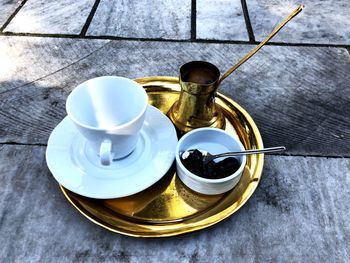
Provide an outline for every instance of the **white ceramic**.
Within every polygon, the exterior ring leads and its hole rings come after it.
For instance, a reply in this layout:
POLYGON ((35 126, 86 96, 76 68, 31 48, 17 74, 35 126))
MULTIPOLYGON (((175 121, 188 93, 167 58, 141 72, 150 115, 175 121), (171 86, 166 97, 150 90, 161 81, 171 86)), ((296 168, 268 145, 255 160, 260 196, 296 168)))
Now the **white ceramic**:
POLYGON ((100 156, 101 164, 110 165, 112 160, 122 158, 131 153, 134 149, 138 140, 139 132, 143 124, 148 103, 148 97, 143 87, 134 81, 123 77, 109 76, 104 76, 89 80, 79 85, 71 92, 66 101, 66 110, 69 117, 83 136, 89 141, 89 145, 96 154, 100 156))
POLYGON ((57 181, 66 188, 75 193, 92 198, 103 199, 116 198, 128 196, 141 191, 149 187, 162 178, 169 169, 173 163, 177 139, 175 128, 169 119, 161 112, 153 106, 149 106, 147 110, 144 124, 142 128, 134 151, 129 155, 122 159, 113 161, 110 166, 102 166, 98 157, 89 145, 87 140, 76 128, 72 121, 67 117, 54 129, 49 138, 46 154, 46 159, 49 169, 57 181))
MULTIPOLYGON (((186 169, 182 163, 180 158, 180 154, 185 151, 192 149, 197 149, 206 151, 212 154, 216 154, 235 151, 243 151, 245 149, 239 139, 220 129, 212 128, 198 128, 184 135, 178 142, 175 153, 176 161, 177 174, 183 183, 194 191, 204 194, 211 195, 220 194, 228 191, 234 188, 234 187, 239 181, 244 169, 246 162, 246 156, 238 156, 237 158, 240 163, 240 167, 235 173, 227 177, 219 179, 208 179, 197 176, 186 169)), ((223 158, 219 158, 214 161, 219 161, 223 158)))

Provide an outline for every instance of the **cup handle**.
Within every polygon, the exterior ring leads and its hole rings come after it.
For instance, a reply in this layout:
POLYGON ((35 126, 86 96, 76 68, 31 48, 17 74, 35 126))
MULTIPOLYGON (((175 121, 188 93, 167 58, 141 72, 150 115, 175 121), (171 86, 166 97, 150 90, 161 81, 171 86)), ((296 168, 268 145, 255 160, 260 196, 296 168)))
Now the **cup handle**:
POLYGON ((107 166, 111 164, 113 157, 112 159, 112 154, 111 150, 112 148, 112 144, 111 140, 107 139, 106 139, 102 141, 100 148, 100 160, 101 164, 107 166))

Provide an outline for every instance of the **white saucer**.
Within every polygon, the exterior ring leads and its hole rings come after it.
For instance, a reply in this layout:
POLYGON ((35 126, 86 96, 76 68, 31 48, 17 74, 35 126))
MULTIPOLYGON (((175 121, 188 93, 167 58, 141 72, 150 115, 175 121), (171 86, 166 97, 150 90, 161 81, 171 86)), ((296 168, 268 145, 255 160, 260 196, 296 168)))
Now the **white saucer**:
POLYGON ((67 117, 62 120, 54 129, 49 138, 46 153, 46 161, 49 168, 55 179, 62 185, 69 190, 83 196, 99 199, 106 199, 124 197, 137 193, 149 187, 161 179, 171 166, 174 160, 177 141, 177 137, 175 129, 172 123, 163 113, 153 106, 149 106, 147 110, 144 126, 142 127, 137 145, 134 151, 128 156, 123 159, 114 161, 110 166, 102 166, 97 155, 91 152, 86 140, 77 130, 71 120, 67 117))

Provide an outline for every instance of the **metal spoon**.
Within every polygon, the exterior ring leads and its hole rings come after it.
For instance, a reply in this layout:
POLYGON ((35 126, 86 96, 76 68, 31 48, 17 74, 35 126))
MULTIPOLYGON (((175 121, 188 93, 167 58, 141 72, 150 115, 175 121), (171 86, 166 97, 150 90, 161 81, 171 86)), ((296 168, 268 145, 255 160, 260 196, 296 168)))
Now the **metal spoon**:
MULTIPOLYGON (((205 164, 217 158, 244 155, 255 154, 268 153, 285 151, 287 149, 283 146, 278 146, 280 147, 275 147, 260 149, 254 149, 242 151, 234 152, 230 152, 219 154, 213 155, 206 151, 200 150, 199 151, 201 152, 203 156, 203 160, 204 164, 205 164)), ((181 158, 184 159, 188 158, 191 153, 195 151, 195 149, 191 149, 186 151, 185 151, 180 154, 181 158)))

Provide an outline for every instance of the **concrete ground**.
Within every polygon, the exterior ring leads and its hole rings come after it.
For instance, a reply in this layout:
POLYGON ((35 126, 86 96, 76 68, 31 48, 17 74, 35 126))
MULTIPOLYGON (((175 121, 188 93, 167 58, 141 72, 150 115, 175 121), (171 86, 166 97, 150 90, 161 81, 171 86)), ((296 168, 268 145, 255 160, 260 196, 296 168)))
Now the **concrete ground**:
POLYGON ((286 145, 286 154, 266 156, 262 180, 253 196, 238 212, 224 221, 208 229, 178 237, 163 239, 137 239, 109 232, 87 220, 67 202, 46 165, 45 154, 48 137, 53 129, 65 116, 65 100, 70 91, 78 84, 93 77, 105 75, 118 75, 132 78, 161 75, 176 76, 180 65, 191 60, 204 60, 212 62, 224 72, 267 35, 301 1, 233 0, 162 0, 120 1, 94 0, 60 1, 26 0, 22 1, 0 0, 0 258, 0 262, 271 262, 349 262, 350 254, 350 66, 350 2, 346 0, 334 1, 304 0, 305 10, 282 30, 266 47, 223 82, 220 91, 234 99, 250 113, 260 129, 265 146, 286 145))

